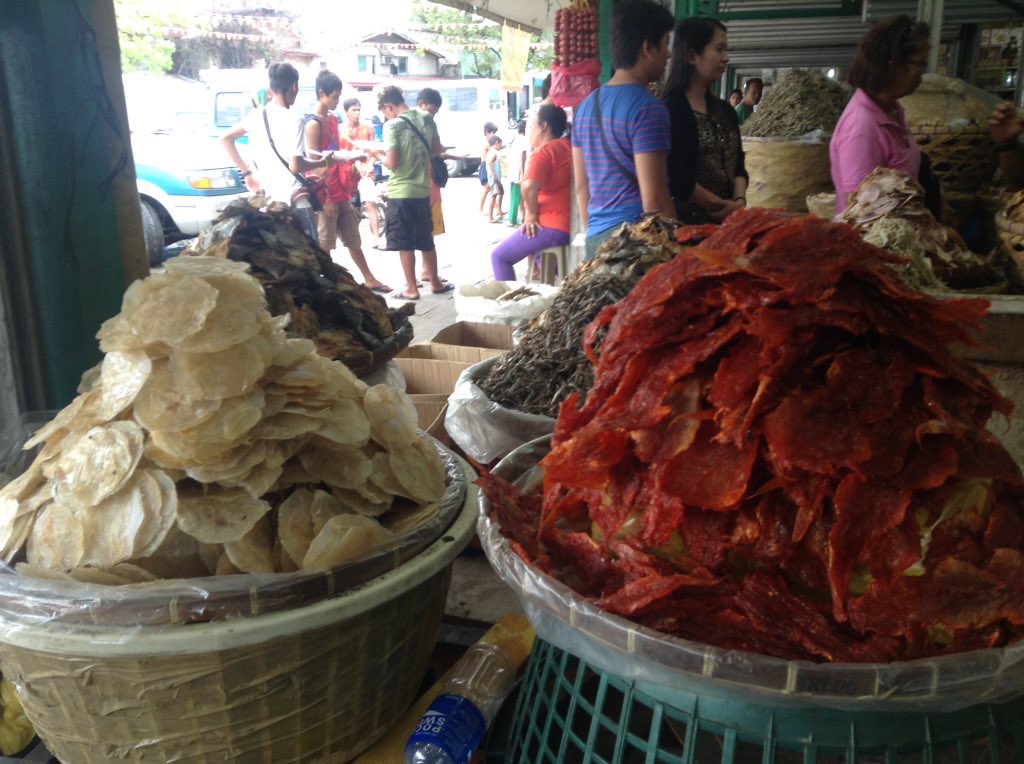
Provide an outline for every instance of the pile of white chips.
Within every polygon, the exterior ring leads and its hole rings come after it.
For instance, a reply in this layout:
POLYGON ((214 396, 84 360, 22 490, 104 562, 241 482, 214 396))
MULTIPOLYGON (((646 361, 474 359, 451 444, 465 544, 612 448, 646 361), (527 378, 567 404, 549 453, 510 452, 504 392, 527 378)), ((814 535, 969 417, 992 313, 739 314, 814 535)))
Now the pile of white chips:
POLYGON ((287 319, 268 314, 262 289, 243 264, 210 256, 168 260, 166 272, 133 283, 124 295, 122 310, 97 333, 105 360, 84 375, 79 395, 24 446, 45 445, 27 471, 0 490, 0 554, 7 563, 25 546, 27 561, 15 566, 19 573, 105 584, 117 584, 194 575, 279 572, 329 567, 365 556, 426 517, 445 492, 445 467, 433 444, 416 433, 416 411, 404 392, 385 385, 368 387, 341 363, 322 358, 308 339, 288 339, 282 329, 287 319))

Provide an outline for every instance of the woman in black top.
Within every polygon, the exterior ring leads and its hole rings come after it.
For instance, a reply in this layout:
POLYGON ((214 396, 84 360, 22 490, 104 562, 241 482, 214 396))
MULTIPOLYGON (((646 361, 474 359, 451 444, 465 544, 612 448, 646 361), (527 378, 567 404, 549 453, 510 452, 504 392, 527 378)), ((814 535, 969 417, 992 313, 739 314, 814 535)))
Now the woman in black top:
POLYGON ((746 205, 745 194, 748 182, 736 113, 727 102, 711 94, 711 84, 719 81, 729 61, 725 27, 720 21, 704 18, 688 18, 679 22, 674 34, 672 64, 664 96, 671 120, 671 148, 668 160, 669 185, 679 219, 688 223, 722 222, 734 211, 746 205))

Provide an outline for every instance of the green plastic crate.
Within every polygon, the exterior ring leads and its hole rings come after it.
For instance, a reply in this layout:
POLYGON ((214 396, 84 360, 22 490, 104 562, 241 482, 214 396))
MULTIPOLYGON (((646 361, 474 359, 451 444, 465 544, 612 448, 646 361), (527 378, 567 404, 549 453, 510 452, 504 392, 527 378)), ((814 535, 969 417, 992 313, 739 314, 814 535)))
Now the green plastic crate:
POLYGON ((951 713, 853 712, 817 707, 778 707, 750 702, 739 693, 707 695, 623 679, 596 668, 577 657, 538 639, 525 670, 511 717, 506 740, 494 740, 489 750, 499 749, 502 761, 513 763, 678 764, 850 764, 854 762, 887 764, 1010 763, 1024 762, 1024 696, 999 704, 981 704, 951 713))

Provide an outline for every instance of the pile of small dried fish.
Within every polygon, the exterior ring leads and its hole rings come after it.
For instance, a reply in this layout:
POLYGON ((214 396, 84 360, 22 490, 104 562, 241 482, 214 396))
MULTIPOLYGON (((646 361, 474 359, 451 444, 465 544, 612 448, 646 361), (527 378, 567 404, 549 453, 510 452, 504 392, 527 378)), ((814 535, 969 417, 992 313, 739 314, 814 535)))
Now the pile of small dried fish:
POLYGON ((937 288, 936 280, 953 289, 969 289, 984 288, 1005 281, 1005 273, 999 263, 970 251, 960 235, 953 229, 942 224, 924 205, 924 192, 921 186, 906 173, 888 168, 877 168, 862 181, 839 219, 852 225, 871 243, 893 251, 908 258, 908 264, 901 271, 909 284, 918 288, 937 288))
POLYGON ((790 69, 785 71, 764 98, 755 112, 741 127, 741 135, 749 137, 796 137, 818 130, 831 134, 845 107, 848 97, 841 85, 816 71, 800 69, 790 69))
POLYGON ((183 254, 213 256, 249 263, 252 275, 258 279, 266 293, 269 310, 274 315, 290 315, 290 321, 286 330, 289 337, 311 339, 324 357, 340 360, 368 351, 380 351, 396 331, 384 299, 356 281, 346 269, 335 264, 328 255, 305 235, 297 220, 286 206, 274 203, 264 212, 265 199, 261 194, 234 202, 225 209, 211 229, 201 235, 183 254))
POLYGON ((672 226, 665 221, 653 218, 633 226, 623 226, 599 251, 595 259, 585 263, 567 279, 551 306, 526 327, 518 344, 494 363, 488 375, 480 381, 480 387, 491 400, 508 408, 538 415, 557 416, 560 403, 572 392, 587 393, 593 381, 593 367, 583 351, 583 331, 603 308, 622 299, 648 270, 673 258, 681 248, 673 238, 672 226))
POLYGON ((987 119, 999 102, 998 97, 961 79, 926 73, 913 93, 900 99, 908 126, 935 126, 976 127, 981 131, 988 132, 987 119))

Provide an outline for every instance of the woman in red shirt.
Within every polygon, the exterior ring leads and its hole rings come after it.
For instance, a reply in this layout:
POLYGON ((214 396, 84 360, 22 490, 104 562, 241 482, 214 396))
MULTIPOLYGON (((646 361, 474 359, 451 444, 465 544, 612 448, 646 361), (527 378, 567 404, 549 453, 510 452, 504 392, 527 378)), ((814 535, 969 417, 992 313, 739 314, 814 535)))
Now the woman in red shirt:
POLYGON ((523 225, 495 248, 491 255, 493 272, 496 280, 507 281, 515 279, 514 264, 547 248, 562 246, 569 244, 572 151, 569 141, 562 137, 567 123, 566 112, 560 107, 551 104, 540 107, 537 120, 530 133, 530 140, 533 147, 521 185, 525 213, 523 225))

